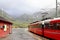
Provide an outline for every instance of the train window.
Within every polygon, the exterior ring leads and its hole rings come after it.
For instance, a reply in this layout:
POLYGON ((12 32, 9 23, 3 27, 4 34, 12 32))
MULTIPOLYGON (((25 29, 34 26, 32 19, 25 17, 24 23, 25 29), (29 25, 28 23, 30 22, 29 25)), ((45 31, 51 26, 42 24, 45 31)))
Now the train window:
POLYGON ((60 23, 57 23, 57 29, 60 30, 60 23))
POLYGON ((41 24, 35 24, 37 25, 33 25, 32 28, 41 28, 41 24))
POLYGON ((39 28, 40 27, 38 23, 37 25, 34 26, 34 28, 39 28))
POLYGON ((57 27, 57 23, 54 23, 54 28, 56 31, 57 27))
POLYGON ((45 29, 49 29, 49 23, 45 23, 44 26, 45 29))
POLYGON ((49 24, 50 29, 53 29, 53 24, 49 24))
POLYGON ((36 28, 38 26, 34 25, 33 28, 36 28))
POLYGON ((51 24, 49 23, 45 23, 45 24, 44 28, 47 29, 58 29, 56 27, 56 23, 51 24))
POLYGON ((49 24, 49 29, 58 29, 56 27, 56 23, 51 23, 53 24, 49 24))
POLYGON ((39 28, 42 28, 42 24, 39 24, 39 28))
POLYGON ((50 29, 54 29, 55 30, 60 29, 59 26, 60 28, 60 24, 56 23, 52 23, 54 24, 50 24, 50 29))
POLYGON ((32 25, 29 25, 29 28, 32 28, 32 25))
POLYGON ((36 28, 36 25, 33 25, 30 27, 35 28, 36 28))
POLYGON ((32 24, 30 27, 33 28, 34 28, 32 24))
POLYGON ((42 24, 39 24, 35 27, 38 28, 42 28, 42 24))
POLYGON ((29 26, 28 27, 29 29, 29 26))
POLYGON ((53 25, 49 27, 51 27, 51 29, 58 29, 56 27, 56 23, 54 23, 50 25, 53 25))
POLYGON ((55 23, 49 24, 51 23, 45 23, 44 25, 44 29, 49 29, 60 30, 60 23, 55 23))

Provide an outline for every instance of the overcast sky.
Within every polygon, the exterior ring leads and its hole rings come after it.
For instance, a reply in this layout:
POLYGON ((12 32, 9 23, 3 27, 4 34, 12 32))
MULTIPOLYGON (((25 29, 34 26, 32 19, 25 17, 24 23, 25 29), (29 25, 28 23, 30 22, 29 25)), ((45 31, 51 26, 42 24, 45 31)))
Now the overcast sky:
POLYGON ((2 9, 2 8, 7 12, 12 15, 13 13, 13 15, 25 13, 31 13, 31 14, 35 12, 40 11, 40 9, 44 8, 42 9, 48 8, 46 9, 51 8, 55 8, 56 2, 55 0, 0 0, 0 9, 2 9))

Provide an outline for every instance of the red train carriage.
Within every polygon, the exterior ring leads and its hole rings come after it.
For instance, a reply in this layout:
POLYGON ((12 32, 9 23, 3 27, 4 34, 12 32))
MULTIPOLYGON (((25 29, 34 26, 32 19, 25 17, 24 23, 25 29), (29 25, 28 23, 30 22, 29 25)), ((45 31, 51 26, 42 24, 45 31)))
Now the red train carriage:
POLYGON ((29 30, 30 31, 35 33, 38 34, 42 35, 42 28, 41 24, 43 23, 40 22, 34 22, 36 23, 31 23, 28 28, 29 30))
POLYGON ((60 18, 53 18, 55 19, 50 19, 38 22, 33 23, 29 25, 29 31, 31 31, 37 34, 45 36, 45 37, 57 40, 60 40, 60 18))
POLYGON ((55 18, 51 20, 50 20, 48 24, 44 26, 46 27, 48 28, 44 28, 44 36, 48 37, 49 38, 55 39, 56 40, 60 40, 60 18, 55 18))

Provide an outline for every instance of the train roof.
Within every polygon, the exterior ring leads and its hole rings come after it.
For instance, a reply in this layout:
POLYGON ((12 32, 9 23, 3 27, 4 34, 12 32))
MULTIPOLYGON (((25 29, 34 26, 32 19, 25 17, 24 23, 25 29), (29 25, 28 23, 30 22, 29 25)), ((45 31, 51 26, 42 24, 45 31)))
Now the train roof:
POLYGON ((40 23, 38 24, 42 23, 42 24, 51 22, 52 20, 54 22, 56 20, 60 20, 60 16, 59 18, 48 19, 43 21, 36 21, 31 23, 31 24, 35 24, 40 23))
POLYGON ((47 20, 41 21, 42 24, 47 23, 48 23, 53 19, 49 19, 47 20))
POLYGON ((59 18, 55 18, 52 20, 50 21, 54 23, 56 22, 60 22, 60 16, 59 18))
POLYGON ((60 20, 60 16, 59 18, 55 18, 46 20, 42 21, 42 23, 50 23, 48 22, 53 21, 60 20))
POLYGON ((39 22, 41 21, 36 21, 29 24, 33 24, 39 22))
POLYGON ((60 20, 60 16, 59 18, 54 18, 54 20, 60 20))
POLYGON ((60 20, 60 16, 59 18, 56 18, 44 20, 44 22, 48 22, 54 20, 60 20))

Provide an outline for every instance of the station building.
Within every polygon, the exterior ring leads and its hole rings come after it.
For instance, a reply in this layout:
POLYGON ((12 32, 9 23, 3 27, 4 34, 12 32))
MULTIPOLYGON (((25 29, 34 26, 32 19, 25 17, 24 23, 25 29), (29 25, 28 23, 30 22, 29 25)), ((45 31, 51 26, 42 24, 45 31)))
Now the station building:
POLYGON ((12 33, 12 22, 11 22, 6 19, 2 17, 0 17, 0 38, 5 37, 9 34, 12 33))

